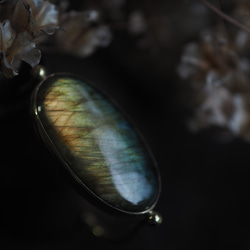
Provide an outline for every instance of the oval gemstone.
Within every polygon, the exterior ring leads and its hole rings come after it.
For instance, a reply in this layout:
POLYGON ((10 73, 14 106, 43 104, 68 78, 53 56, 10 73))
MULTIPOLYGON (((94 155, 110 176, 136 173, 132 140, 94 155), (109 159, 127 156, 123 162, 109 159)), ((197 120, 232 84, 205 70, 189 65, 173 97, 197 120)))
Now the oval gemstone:
POLYGON ((35 98, 35 112, 38 127, 42 137, 46 143, 50 143, 49 147, 63 160, 70 173, 90 192, 109 206, 128 213, 141 213, 147 211, 153 207, 157 200, 160 186, 159 182, 158 173, 153 160, 145 145, 131 125, 120 111, 108 100, 106 96, 85 81, 75 76, 61 75, 55 75, 49 77, 39 85, 36 91, 35 98))

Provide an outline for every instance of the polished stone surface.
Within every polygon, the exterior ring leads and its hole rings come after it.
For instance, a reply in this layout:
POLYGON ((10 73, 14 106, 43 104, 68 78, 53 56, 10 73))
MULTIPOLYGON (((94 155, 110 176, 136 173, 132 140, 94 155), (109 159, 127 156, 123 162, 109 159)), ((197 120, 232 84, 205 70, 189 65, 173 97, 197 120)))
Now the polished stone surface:
POLYGON ((49 78, 40 86, 36 95, 36 113, 39 121, 46 134, 52 142, 52 145, 84 186, 88 188, 92 193, 107 204, 119 210, 131 213, 144 212, 152 207, 155 203, 158 197, 159 191, 159 185, 158 175, 153 161, 146 147, 130 124, 109 100, 93 87, 82 80, 68 76, 54 76, 49 78))

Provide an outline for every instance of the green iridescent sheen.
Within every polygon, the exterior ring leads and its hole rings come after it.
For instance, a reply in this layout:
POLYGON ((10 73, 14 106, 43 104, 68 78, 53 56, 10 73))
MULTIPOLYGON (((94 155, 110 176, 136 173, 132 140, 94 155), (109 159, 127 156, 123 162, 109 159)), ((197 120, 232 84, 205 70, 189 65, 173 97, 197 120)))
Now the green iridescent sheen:
POLYGON ((159 182, 157 172, 152 159, 146 147, 138 135, 120 111, 102 94, 92 86, 84 81, 74 77, 68 76, 54 76, 48 78, 39 88, 36 98, 36 106, 37 114, 44 130, 49 138, 52 142, 53 146, 73 172, 80 180, 84 186, 96 196, 107 204, 122 211, 131 212, 143 212, 151 208, 155 203, 157 199, 159 190, 159 182))

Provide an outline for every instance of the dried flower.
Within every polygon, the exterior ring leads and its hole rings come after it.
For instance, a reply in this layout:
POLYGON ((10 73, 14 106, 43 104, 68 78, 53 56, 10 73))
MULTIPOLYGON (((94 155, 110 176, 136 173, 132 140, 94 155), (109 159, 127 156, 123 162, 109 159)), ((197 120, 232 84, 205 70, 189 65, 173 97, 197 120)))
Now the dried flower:
POLYGON ((39 0, 23 0, 26 4, 30 6, 32 13, 33 16, 35 20, 36 25, 32 31, 35 37, 42 35, 45 33, 49 35, 51 35, 55 33, 55 32, 59 27, 59 13, 55 5, 51 4, 49 1, 39 0))
POLYGON ((14 76, 18 74, 18 70, 17 70, 20 65, 21 60, 26 62, 33 66, 37 65, 39 63, 41 54, 39 50, 35 48, 35 44, 33 43, 29 34, 25 33, 16 34, 11 27, 10 22, 11 21, 7 20, 0 24, 0 61, 1 59, 0 69, 5 77, 9 78, 14 76))
POLYGON ((240 48, 237 47, 237 43, 230 42, 226 30, 220 28, 202 32, 200 41, 191 43, 185 47, 184 52, 181 58, 181 62, 177 71, 184 84, 188 85, 189 92, 186 94, 189 96, 187 101, 192 110, 193 116, 188 118, 187 123, 189 129, 193 132, 197 132, 204 129, 212 127, 222 128, 230 131, 232 136, 240 136, 250 141, 250 130, 245 128, 249 125, 250 118, 249 114, 250 106, 247 100, 250 96, 250 73, 249 75, 250 62, 245 55, 239 57, 239 52, 240 48))
POLYGON ((22 60, 34 67, 40 62, 41 52, 36 47, 36 43, 41 36, 45 34, 53 34, 58 26, 58 13, 53 5, 47 1, 39 0, 15 0, 11 1, 0 1, 0 58, 1 62, 0 69, 4 76, 9 78, 18 74, 18 69, 22 60))
POLYGON ((59 48, 65 52, 74 54, 83 57, 88 56, 94 52, 98 47, 104 47, 108 46, 111 41, 112 36, 108 26, 101 24, 100 20, 100 16, 97 11, 93 11, 79 12, 72 11, 65 15, 62 20, 61 25, 65 31, 63 32, 57 33, 57 37, 59 48))

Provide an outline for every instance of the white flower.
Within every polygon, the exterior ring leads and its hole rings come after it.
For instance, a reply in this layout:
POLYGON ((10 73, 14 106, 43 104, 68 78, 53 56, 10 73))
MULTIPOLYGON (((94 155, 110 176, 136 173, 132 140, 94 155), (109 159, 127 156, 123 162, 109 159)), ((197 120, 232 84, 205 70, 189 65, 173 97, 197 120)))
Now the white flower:
POLYGON ((12 0, 10 1, 0 1, 0 70, 5 77, 12 77, 18 74, 18 69, 22 61, 23 61, 29 64, 33 67, 40 63, 41 53, 36 47, 36 41, 45 34, 49 35, 53 34, 58 27, 58 12, 53 4, 48 1, 40 0, 12 0))
POLYGON ((99 16, 98 12, 94 11, 82 12, 77 12, 73 11, 66 15, 65 15, 61 24, 61 25, 65 32, 58 32, 57 35, 58 44, 61 50, 65 52, 71 53, 83 57, 88 56, 94 52, 98 47, 105 47, 109 45, 111 41, 112 37, 110 30, 107 26, 99 23, 99 16))
MULTIPOLYGON (((245 139, 250 140, 250 134, 249 125, 250 121, 249 112, 250 106, 248 101, 250 90, 250 78, 249 69, 250 63, 246 56, 239 53, 240 48, 235 44, 231 42, 227 34, 226 30, 216 29, 201 32, 201 37, 200 41, 194 42, 186 46, 181 57, 181 62, 177 69, 177 73, 185 86, 186 101, 185 105, 189 107, 193 115, 187 119, 187 125, 191 132, 196 132, 215 127, 230 133, 230 137, 236 136, 240 136, 245 139)), ((222 138, 226 140, 229 138, 222 138)))
POLYGON ((40 63, 41 53, 36 47, 36 43, 41 42, 49 35, 53 35, 60 26, 64 31, 61 30, 57 36, 58 47, 64 52, 72 53, 78 56, 87 56, 93 53, 99 47, 104 47, 108 46, 111 40, 111 33, 107 25, 102 24, 99 12, 95 11, 76 12, 74 11, 64 15, 61 14, 65 10, 66 0, 56 1, 52 1, 58 3, 58 7, 49 1, 45 0, 0 0, 0 72, 6 77, 12 77, 18 74, 18 70, 22 60, 33 67, 40 63))
POLYGON ((33 66, 37 65, 39 63, 41 54, 40 55, 40 51, 35 48, 35 44, 31 42, 30 37, 27 33, 16 34, 12 28, 9 20, 7 20, 0 24, 0 69, 5 77, 10 77, 14 76, 18 74, 18 69, 17 69, 19 65, 21 60, 26 62, 33 66))
POLYGON ((23 0, 25 4, 29 5, 31 9, 31 11, 36 23, 34 28, 32 31, 35 37, 45 33, 49 35, 50 35, 54 34, 56 30, 59 26, 58 25, 59 13, 55 5, 51 4, 49 1, 39 0, 23 0))

